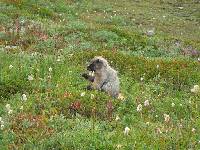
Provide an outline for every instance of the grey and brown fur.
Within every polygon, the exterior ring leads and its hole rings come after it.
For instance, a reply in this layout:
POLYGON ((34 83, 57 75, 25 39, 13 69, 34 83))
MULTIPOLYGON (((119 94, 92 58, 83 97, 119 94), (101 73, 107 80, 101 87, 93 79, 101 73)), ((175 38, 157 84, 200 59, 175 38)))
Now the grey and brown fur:
POLYGON ((92 59, 87 67, 87 70, 90 71, 94 72, 94 76, 92 76, 86 73, 82 74, 83 77, 91 82, 91 85, 87 87, 89 88, 87 89, 93 89, 97 90, 104 91, 113 97, 116 98, 118 97, 119 93, 120 84, 118 76, 116 71, 108 64, 107 60, 100 56, 97 56, 92 59))

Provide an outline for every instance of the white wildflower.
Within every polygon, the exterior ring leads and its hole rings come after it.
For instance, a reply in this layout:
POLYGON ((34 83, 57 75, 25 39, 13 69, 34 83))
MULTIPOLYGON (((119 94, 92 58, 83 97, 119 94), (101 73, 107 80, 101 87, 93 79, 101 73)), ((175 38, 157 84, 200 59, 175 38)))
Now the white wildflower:
POLYGON ((144 79, 145 78, 141 77, 140 80, 143 81, 144 79))
POLYGON ((149 36, 153 36, 155 33, 154 29, 150 30, 149 30, 145 33, 149 36))
POLYGON ((142 104, 139 104, 137 107, 137 111, 140 112, 142 111, 142 104))
POLYGON ((178 104, 181 106, 182 108, 182 104, 178 104))
POLYGON ((200 88, 199 85, 194 85, 192 89, 191 88, 191 92, 196 94, 200 92, 200 88))
POLYGON ((175 103, 172 103, 171 106, 174 107, 175 105, 175 103))
POLYGON ((22 94, 22 99, 23 101, 27 101, 27 97, 26 94, 22 94))
POLYGON ((95 95, 94 97, 94 94, 91 94, 90 98, 93 99, 94 99, 95 95))
POLYGON ((31 53, 32 58, 33 57, 36 57, 37 56, 37 52, 33 52, 35 53, 31 53))
POLYGON ((162 132, 160 128, 155 129, 157 130, 157 133, 162 134, 162 132))
POLYGON ((179 9, 183 9, 185 7, 178 7, 179 9))
POLYGON ((8 114, 12 114, 13 110, 11 108, 10 104, 6 104, 6 106, 5 106, 8 112, 8 114))
POLYGON ((5 106, 7 110, 10 110, 11 107, 10 104, 6 104, 6 106, 5 106))
POLYGON ((151 123, 147 122, 146 121, 146 125, 149 125, 151 123))
POLYGON ((85 96, 85 92, 82 92, 81 95, 81 97, 85 96))
POLYGON ((52 68, 50 66, 49 71, 50 72, 52 72, 52 68))
POLYGON ((23 106, 22 107, 21 105, 20 110, 23 110, 23 106))
POLYGON ((9 111, 8 109, 8 114, 12 114, 13 110, 11 108, 9 111))
POLYGON ((25 20, 21 20, 22 25, 24 22, 25 24, 25 20))
POLYGON ((115 121, 119 121, 120 119, 121 118, 117 115, 115 119, 115 121))
POLYGON ((58 57, 56 61, 59 62, 62 60, 58 57))
POLYGON ((124 131, 124 135, 128 135, 130 130, 130 128, 129 127, 125 127, 124 131))
POLYGON ((119 144, 115 147, 118 149, 122 148, 122 146, 123 145, 119 144))
POLYGON ((72 53, 68 55, 70 56, 68 57, 71 57, 75 54, 72 53))
POLYGON ((9 69, 12 69, 13 67, 13 65, 9 65, 9 69))
POLYGON ((1 130, 5 129, 4 128, 4 124, 1 124, 1 130))
POLYGON ((200 62, 200 58, 196 59, 200 62))
POLYGON ((7 46, 4 48, 9 49, 17 49, 19 47, 17 46, 7 46))
POLYGON ((158 65, 156 67, 158 70, 160 66, 158 65))
POLYGON ((192 129, 193 134, 196 130, 195 128, 192 128, 192 129))
POLYGON ((28 80, 31 81, 34 79, 33 75, 28 75, 28 80))
POLYGON ((164 114, 164 118, 165 122, 169 122, 170 120, 170 116, 166 114, 164 114))
POLYGON ((150 105, 149 100, 145 100, 144 105, 145 106, 149 106, 150 105))

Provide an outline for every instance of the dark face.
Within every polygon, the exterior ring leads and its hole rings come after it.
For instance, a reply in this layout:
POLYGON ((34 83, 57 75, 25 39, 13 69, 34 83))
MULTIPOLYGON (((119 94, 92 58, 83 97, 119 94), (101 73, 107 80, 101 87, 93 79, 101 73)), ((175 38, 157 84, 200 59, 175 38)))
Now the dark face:
POLYGON ((94 64, 90 64, 87 68, 88 71, 95 71, 96 69, 94 64))
POLYGON ((97 60, 96 60, 90 64, 87 68, 88 71, 94 71, 95 72, 97 70, 101 69, 103 65, 103 64, 99 59, 97 60))

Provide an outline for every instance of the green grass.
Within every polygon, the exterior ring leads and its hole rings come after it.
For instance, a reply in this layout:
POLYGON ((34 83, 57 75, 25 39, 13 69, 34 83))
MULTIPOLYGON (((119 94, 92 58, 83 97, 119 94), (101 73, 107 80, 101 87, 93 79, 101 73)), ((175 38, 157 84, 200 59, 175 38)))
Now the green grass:
POLYGON ((69 1, 59 0, 55 2, 44 0, 39 1, 27 0, 2 0, 0 4, 0 117, 2 117, 0 121, 0 149, 111 149, 200 149, 199 124, 200 93, 192 93, 191 90, 194 85, 200 85, 200 64, 197 60, 200 56, 199 46, 200 2, 193 0, 184 0, 176 2, 168 1, 146 1, 111 1, 98 0, 94 2, 85 0, 81 1, 69 1), (123 99, 114 99, 102 92, 84 90, 88 83, 80 76, 85 70, 87 62, 92 58, 98 55, 105 57, 113 68, 117 70, 119 74, 123 99), (146 35, 147 30, 155 29, 155 34, 151 36, 146 35), (129 134, 125 135, 123 130, 127 127, 131 128, 129 134), (142 111, 137 111, 138 104, 142 104, 142 111), (144 103, 147 99, 150 103, 147 107, 144 103), (169 121, 165 120, 165 114, 169 115, 169 121), (27 95, 27 100, 22 99, 23 94, 27 95), (30 75, 34 80, 27 80, 30 75), (10 103, 10 108, 6 107, 10 103), (116 120, 117 115, 120 119, 116 120))

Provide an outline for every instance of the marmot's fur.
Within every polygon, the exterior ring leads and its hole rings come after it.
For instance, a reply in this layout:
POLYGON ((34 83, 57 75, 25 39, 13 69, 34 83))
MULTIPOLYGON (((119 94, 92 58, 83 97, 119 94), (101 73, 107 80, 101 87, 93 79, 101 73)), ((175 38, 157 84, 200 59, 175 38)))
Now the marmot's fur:
POLYGON ((116 98, 118 97, 119 93, 119 86, 120 84, 118 76, 117 77, 117 72, 112 68, 110 66, 107 61, 107 60, 100 56, 96 57, 95 57, 92 59, 87 67, 87 70, 90 71, 94 72, 94 74, 93 76, 86 73, 82 74, 83 77, 91 82, 91 85, 86 89, 92 89, 104 91, 110 95, 116 98))

